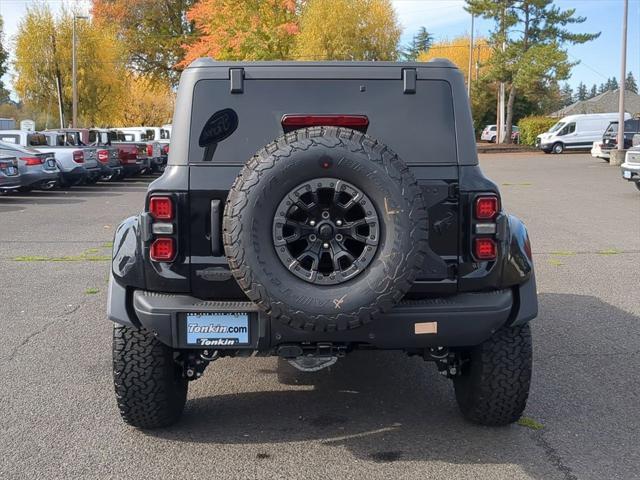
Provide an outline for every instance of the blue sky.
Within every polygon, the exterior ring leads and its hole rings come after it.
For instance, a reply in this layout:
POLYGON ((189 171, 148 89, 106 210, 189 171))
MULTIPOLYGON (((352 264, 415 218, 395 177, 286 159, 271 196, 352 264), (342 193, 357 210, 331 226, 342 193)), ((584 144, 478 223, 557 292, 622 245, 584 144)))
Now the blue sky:
MULTIPOLYGON (((572 27, 575 32, 603 32, 599 38, 586 44, 568 47, 570 58, 574 61, 580 60, 580 64, 573 68, 569 83, 575 87, 581 81, 589 86, 605 82, 608 77, 620 76, 620 29, 623 0, 556 0, 556 4, 564 9, 575 8, 578 14, 587 18, 585 23, 572 27)), ((470 15, 464 11, 464 0, 392 0, 403 29, 402 41, 407 44, 420 26, 425 26, 434 36, 436 40, 451 38, 470 31, 470 15)), ((640 0, 629 0, 629 22, 627 57, 627 70, 632 70, 636 79, 640 81, 640 0)), ((9 38, 15 34, 20 20, 33 0, 0 0, 0 13, 4 21, 5 36, 9 38)), ((54 11, 59 10, 63 4, 76 7, 87 13, 91 2, 87 0, 47 0, 54 11)), ((476 35, 488 35, 492 26, 489 21, 477 20, 475 26, 476 35)), ((2 79, 11 86, 8 76, 2 79)))

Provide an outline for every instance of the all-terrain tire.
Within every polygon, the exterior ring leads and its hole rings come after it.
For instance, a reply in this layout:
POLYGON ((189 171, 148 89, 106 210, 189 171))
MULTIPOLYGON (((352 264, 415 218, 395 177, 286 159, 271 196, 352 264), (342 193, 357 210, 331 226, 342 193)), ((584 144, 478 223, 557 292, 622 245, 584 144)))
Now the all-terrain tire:
POLYGON ((113 372, 116 397, 121 416, 126 423, 138 428, 149 429, 168 426, 179 420, 184 408, 189 383, 182 375, 179 365, 174 361, 173 350, 161 343, 147 330, 115 324, 113 336, 113 372))
POLYGON ((457 402, 462 413, 467 419, 475 423, 491 426, 507 425, 518 420, 525 408, 529 392, 532 368, 532 344, 529 324, 521 326, 504 328, 498 331, 489 339, 472 349, 462 369, 462 375, 454 378, 454 385, 457 402))
POLYGON ((225 252, 233 275, 247 296, 272 317, 293 328, 314 331, 333 331, 357 328, 389 310, 404 297, 423 265, 426 254, 428 221, 420 187, 404 162, 385 145, 366 135, 351 129, 331 127, 313 127, 287 133, 261 150, 248 161, 235 181, 227 199, 223 221, 223 236, 225 252), (300 184, 321 177, 329 177, 352 183, 363 190, 378 213, 381 225, 380 245, 370 264, 358 275, 339 285, 312 285, 294 276, 278 257, 272 237, 273 221, 278 205, 291 189, 300 184))

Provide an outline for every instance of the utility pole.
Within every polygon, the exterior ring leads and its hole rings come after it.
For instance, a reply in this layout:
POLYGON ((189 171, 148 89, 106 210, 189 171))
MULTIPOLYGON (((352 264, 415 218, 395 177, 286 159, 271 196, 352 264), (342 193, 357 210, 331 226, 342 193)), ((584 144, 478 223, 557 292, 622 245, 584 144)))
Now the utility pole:
POLYGON ((471 91, 472 74, 473 66, 473 59, 474 37, 474 15, 472 12, 471 17, 471 31, 470 35, 469 56, 468 72, 467 83, 467 91, 469 98, 471 91))
POLYGON ((51 57, 55 63, 55 67, 54 72, 55 76, 56 88, 58 102, 59 124, 59 128, 64 128, 64 118, 62 98, 62 94, 61 75, 58 63, 57 62, 57 52, 55 39, 55 35, 51 34, 52 49, 52 53, 51 57))
POLYGON ((624 150, 624 135, 625 97, 626 61, 627 39, 627 28, 628 6, 628 0, 624 0, 623 14, 622 31, 621 62, 621 77, 619 92, 619 107, 618 130, 618 135, 617 149, 620 151, 624 150))
MULTIPOLYGON (((496 143, 503 143, 506 129, 505 126, 505 83, 501 81, 499 86, 498 99, 497 129, 496 139, 496 143)), ((506 29, 505 25, 506 7, 506 2, 503 7, 501 22, 502 49, 503 53, 506 49, 506 29)))
POLYGON ((77 74, 76 31, 76 19, 88 19, 88 16, 80 16, 73 14, 72 37, 72 127, 75 128, 77 127, 77 108, 78 104, 77 83, 77 74))

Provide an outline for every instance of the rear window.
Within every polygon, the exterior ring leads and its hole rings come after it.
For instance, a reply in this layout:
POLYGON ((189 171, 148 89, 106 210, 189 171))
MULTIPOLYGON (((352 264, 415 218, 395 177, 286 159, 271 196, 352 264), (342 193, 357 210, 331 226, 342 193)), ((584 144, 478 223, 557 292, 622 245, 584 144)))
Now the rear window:
POLYGON ((203 80, 197 83, 194 91, 189 150, 189 163, 202 163, 205 157, 205 149, 197 144, 200 134, 208 119, 218 111, 229 108, 235 111, 238 117, 238 126, 234 133, 217 145, 212 158, 213 162, 243 164, 258 150, 282 134, 281 119, 284 114, 341 114, 366 115, 369 120, 368 134, 389 146, 407 163, 457 163, 453 101, 450 85, 445 80, 418 80, 416 94, 403 94, 401 80, 373 80, 261 79, 257 80, 245 80, 245 93, 238 95, 229 94, 229 80, 203 80))
POLYGON ((625 123, 625 132, 636 132, 640 131, 640 119, 632 119, 630 120, 626 120, 625 123))
POLYGON ((48 145, 46 136, 42 134, 29 134, 27 137, 27 144, 30 146, 44 146, 48 145))
POLYGON ((170 133, 168 130, 162 129, 160 131, 160 138, 163 139, 170 139, 170 133))

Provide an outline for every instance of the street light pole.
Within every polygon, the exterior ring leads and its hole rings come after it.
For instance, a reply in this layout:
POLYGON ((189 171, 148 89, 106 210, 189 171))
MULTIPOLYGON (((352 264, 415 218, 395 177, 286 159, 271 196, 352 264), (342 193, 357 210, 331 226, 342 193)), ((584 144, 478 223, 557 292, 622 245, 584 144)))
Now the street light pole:
POLYGON ((468 72, 467 83, 467 89, 468 95, 470 98, 473 64, 473 59, 474 37, 474 15, 472 12, 471 17, 471 31, 470 35, 469 56, 468 72))
POLYGON ((628 1, 629 0, 624 0, 623 14, 622 33, 621 60, 621 77, 619 92, 619 101, 618 136, 617 149, 620 151, 624 150, 624 131, 625 101, 624 97, 625 91, 626 67, 627 34, 628 1))
POLYGON ((74 14, 73 18, 72 27, 72 127, 75 128, 77 127, 77 108, 78 104, 77 83, 77 68, 76 37, 76 19, 88 19, 88 16, 79 16, 74 14))

